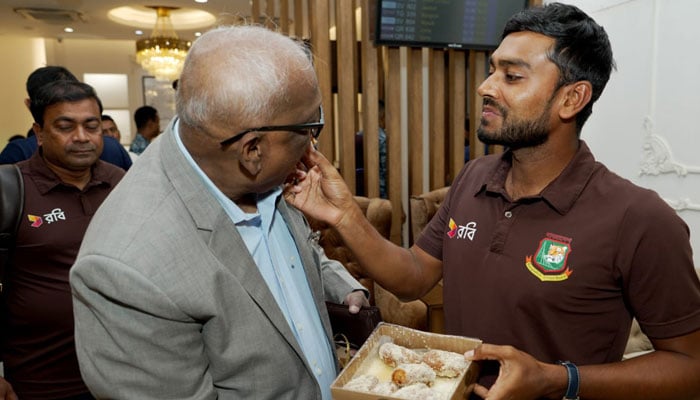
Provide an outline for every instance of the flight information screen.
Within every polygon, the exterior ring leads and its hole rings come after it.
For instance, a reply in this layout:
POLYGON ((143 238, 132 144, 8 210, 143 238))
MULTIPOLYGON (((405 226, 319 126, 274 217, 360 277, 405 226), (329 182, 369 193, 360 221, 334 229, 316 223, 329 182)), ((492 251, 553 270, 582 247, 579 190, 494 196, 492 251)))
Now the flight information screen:
POLYGON ((468 49, 489 49, 497 47, 505 23, 514 14, 526 8, 527 0, 378 0, 376 14, 375 43, 382 45, 387 45, 468 49))

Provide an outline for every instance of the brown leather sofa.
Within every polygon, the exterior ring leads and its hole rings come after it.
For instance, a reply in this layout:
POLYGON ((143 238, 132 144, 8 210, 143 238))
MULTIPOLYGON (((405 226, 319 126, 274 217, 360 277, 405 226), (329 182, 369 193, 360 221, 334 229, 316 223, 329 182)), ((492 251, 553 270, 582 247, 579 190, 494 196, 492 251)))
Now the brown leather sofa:
POLYGON ((409 196, 411 239, 409 243, 413 244, 420 234, 423 229, 436 213, 444 200, 449 188, 449 186, 424 193, 424 194, 409 196))
MULTIPOLYGON (((409 198, 410 215, 410 227, 411 233, 410 242, 412 245, 419 236, 423 229, 430 221, 441 205, 450 187, 448 186, 418 195, 414 195, 409 198)), ((433 289, 420 299, 427 305, 427 312, 428 330, 437 333, 444 333, 444 320, 442 284, 442 279, 433 289)))
MULTIPOLYGON (((319 242, 329 258, 337 260, 343 264, 349 272, 365 286, 370 292, 370 302, 380 308, 383 321, 426 331, 427 325, 427 305, 419 300, 408 302, 403 302, 369 278, 363 275, 353 254, 344 244, 339 234, 326 224, 308 217, 312 230, 320 232, 319 242)), ((390 201, 385 199, 356 196, 355 200, 364 212, 366 217, 382 236, 389 239, 392 223, 392 206, 390 201)))

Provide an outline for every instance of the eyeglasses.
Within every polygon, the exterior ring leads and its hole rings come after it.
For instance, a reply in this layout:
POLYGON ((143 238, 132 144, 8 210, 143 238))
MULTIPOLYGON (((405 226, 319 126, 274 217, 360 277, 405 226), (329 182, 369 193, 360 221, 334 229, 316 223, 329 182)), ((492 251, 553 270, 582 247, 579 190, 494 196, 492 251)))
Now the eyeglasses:
POLYGON ((248 129, 238 133, 231 137, 220 142, 220 146, 224 147, 232 144, 238 140, 247 133, 254 132, 287 131, 306 135, 309 134, 315 139, 319 137, 324 125, 324 117, 323 108, 319 106, 320 118, 318 122, 314 122, 299 124, 288 125, 270 126, 261 127, 248 129))

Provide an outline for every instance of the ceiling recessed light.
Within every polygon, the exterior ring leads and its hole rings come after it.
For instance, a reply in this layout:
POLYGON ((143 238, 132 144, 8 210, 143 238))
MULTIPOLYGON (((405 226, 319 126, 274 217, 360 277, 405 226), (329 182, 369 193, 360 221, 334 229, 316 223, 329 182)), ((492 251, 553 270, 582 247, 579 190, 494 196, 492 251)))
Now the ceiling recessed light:
MULTIPOLYGON (((111 21, 143 30, 150 31, 155 26, 157 14, 154 9, 146 6, 122 6, 108 11, 108 17, 111 21)), ((170 15, 173 27, 177 30, 189 30, 200 29, 204 27, 212 27, 216 22, 216 17, 212 14, 206 11, 192 8, 178 8, 171 11, 170 15)))
POLYGON ((74 31, 74 29, 70 27, 65 27, 64 30, 64 32, 69 33, 75 32, 74 31))
POLYGON ((206 3, 209 1, 207 0, 195 0, 196 3, 206 3))
POLYGON ((199 37, 203 34, 200 32, 195 32, 194 35, 195 37, 199 37))
POLYGON ((144 32, 141 30, 135 30, 135 34, 140 36, 143 35, 144 32))

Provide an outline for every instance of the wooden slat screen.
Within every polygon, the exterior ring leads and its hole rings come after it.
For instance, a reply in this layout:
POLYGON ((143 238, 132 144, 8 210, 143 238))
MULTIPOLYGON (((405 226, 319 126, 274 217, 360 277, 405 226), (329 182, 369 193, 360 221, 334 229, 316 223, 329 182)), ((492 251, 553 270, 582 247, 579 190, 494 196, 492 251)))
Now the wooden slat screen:
POLYGON ((448 70, 448 104, 449 122, 447 132, 447 139, 449 154, 448 176, 446 181, 451 182, 464 164, 464 129, 466 109, 466 54, 464 51, 448 50, 449 63, 448 70))
POLYGON ((410 99, 407 104, 408 130, 408 160, 409 186, 408 191, 410 195, 423 193, 423 167, 424 163, 423 150, 423 106, 424 102, 423 95, 423 70, 422 49, 418 48, 408 49, 408 60, 407 99, 410 99))
MULTIPOLYGON (((310 42, 323 100, 326 122, 318 147, 337 167, 351 188, 355 190, 355 133, 362 129, 364 133, 364 193, 370 197, 379 197, 378 100, 385 101, 388 167, 388 195, 395 210, 391 237, 396 244, 410 245, 404 222, 408 220, 408 196, 449 185, 462 167, 465 135, 469 137, 471 159, 484 154, 486 150, 475 136, 482 104, 475 90, 487 74, 488 53, 481 51, 472 51, 387 47, 376 47, 371 38, 375 16, 371 0, 253 0, 251 4, 251 19, 289 35, 310 42), (335 27, 335 39, 331 38, 331 26, 335 27)), ((490 145, 489 152, 501 152, 502 148, 490 145)), ((540 5, 542 0, 530 0, 531 5, 540 5)))
MULTIPOLYGON (((385 98, 387 143, 387 177, 388 195, 393 207, 393 218, 391 238, 395 243, 401 243, 401 229, 404 209, 402 199, 402 177, 403 173, 401 159, 401 135, 391 134, 401 132, 401 88, 400 61, 401 57, 399 48, 388 48, 387 73, 385 98)), ((371 173, 378 174, 378 169, 370 171, 366 168, 365 173, 371 173)), ((374 106, 367 104, 368 108, 374 106)))
POLYGON ((358 87, 355 78, 355 65, 357 43, 354 28, 355 22, 354 1, 335 1, 336 40, 337 46, 336 65, 338 109, 337 122, 339 142, 339 154, 342 155, 337 161, 340 167, 340 171, 351 190, 355 191, 355 134, 357 130, 357 99, 358 87))
POLYGON ((428 141, 430 148, 429 164, 430 166, 430 178, 429 190, 433 190, 445 186, 446 178, 446 170, 445 157, 447 153, 445 136, 446 126, 446 81, 445 58, 445 52, 441 50, 429 50, 429 57, 430 62, 429 79, 429 136, 428 141))
MULTIPOLYGON (((314 61, 323 100, 324 113, 326 124, 322 138, 317 147, 334 162, 335 137, 334 133, 335 119, 335 115, 333 103, 332 76, 331 44, 329 31, 330 27, 329 15, 330 11, 328 0, 307 0, 309 4, 309 9, 308 13, 310 21, 315 21, 310 25, 311 39, 311 46, 314 56, 314 61)), ((295 11, 296 18, 300 18, 304 13, 296 10, 301 0, 297 0, 295 4, 295 11)))
MULTIPOLYGON (((366 171, 379 171, 379 150, 378 139, 379 113, 377 107, 364 107, 364 104, 378 104, 380 98, 379 93, 380 88, 379 83, 382 78, 381 70, 379 66, 380 58, 380 49, 373 45, 370 35, 369 24, 361 24, 361 64, 360 62, 362 95, 362 122, 364 142, 363 156, 366 171)), ((369 197, 379 197, 379 173, 374 173, 365 175, 365 184, 364 193, 369 197)), ((370 0, 360 0, 360 6, 362 10, 361 21, 369 21, 371 17, 369 6, 370 0)))

